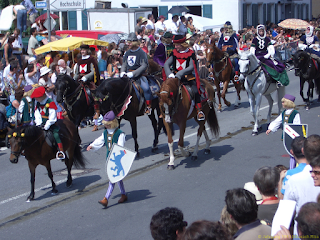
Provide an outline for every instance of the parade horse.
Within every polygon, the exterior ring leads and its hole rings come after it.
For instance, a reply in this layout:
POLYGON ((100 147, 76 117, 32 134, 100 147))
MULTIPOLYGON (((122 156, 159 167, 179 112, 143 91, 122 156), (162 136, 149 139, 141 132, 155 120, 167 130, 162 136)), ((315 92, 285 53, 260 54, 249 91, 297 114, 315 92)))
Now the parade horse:
POLYGON ((271 115, 273 104, 273 100, 271 94, 275 91, 277 91, 278 101, 278 114, 280 114, 282 106, 281 100, 284 96, 285 90, 284 86, 278 88, 275 81, 270 82, 266 80, 266 77, 259 60, 249 51, 239 51, 240 58, 239 61, 240 74, 239 81, 245 81, 244 85, 246 90, 248 94, 250 106, 250 112, 252 113, 254 120, 254 125, 252 133, 252 137, 253 136, 257 135, 259 130, 261 130, 258 119, 262 96, 265 96, 267 100, 269 105, 269 109, 267 117, 268 124, 271 120, 271 115))
MULTIPOLYGON (((46 131, 43 130, 39 127, 32 125, 27 126, 22 126, 12 129, 8 132, 8 137, 11 150, 10 159, 11 163, 18 163, 19 156, 23 154, 28 161, 28 164, 31 175, 31 192, 27 199, 29 201, 34 199, 35 173, 36 168, 39 164, 45 166, 52 184, 52 195, 58 192, 54 181, 53 180, 53 176, 51 168, 50 160, 55 159, 57 148, 54 143, 53 135, 46 131)), ((68 173, 66 186, 70 187, 72 183, 71 169, 73 165, 84 168, 85 166, 85 160, 81 152, 80 143, 80 137, 77 128, 70 120, 65 119, 56 121, 57 126, 60 128, 59 133, 66 154, 65 163, 68 173)))
MULTIPOLYGON (((143 116, 145 111, 145 102, 142 97, 142 93, 141 91, 137 94, 139 87, 132 81, 126 77, 122 78, 110 78, 105 80, 99 85, 94 94, 96 99, 100 101, 101 105, 101 112, 104 114, 110 110, 114 111, 116 115, 120 120, 124 119, 130 122, 131 127, 132 131, 132 136, 134 140, 135 148, 136 153, 137 151, 137 156, 139 156, 139 146, 137 140, 137 116, 143 116)), ((150 115, 148 115, 149 119, 151 120, 154 133, 154 139, 152 147, 152 152, 155 152, 158 148, 158 137, 163 126, 162 121, 158 121, 155 116, 155 110, 157 111, 158 119, 160 114, 159 105, 159 100, 157 97, 152 99, 151 105, 152 110, 150 115)))
MULTIPOLYGON (((216 87, 217 91, 218 101, 219 99, 218 111, 221 111, 221 97, 226 105, 229 107, 232 104, 228 101, 227 101, 225 96, 227 91, 230 80, 233 79, 235 73, 230 59, 226 53, 221 50, 213 44, 209 44, 207 47, 206 53, 209 71, 211 69, 214 76, 214 83, 216 87), (220 87, 220 83, 223 83, 223 89, 221 94, 220 87)), ((240 98, 241 85, 240 81, 236 81, 232 80, 237 93, 237 97, 234 106, 237 107, 240 105, 241 97, 240 98)))
POLYGON ((93 98, 90 90, 84 84, 74 80, 73 78, 66 74, 59 74, 55 84, 55 90, 57 98, 57 103, 63 103, 68 115, 69 119, 78 127, 83 118, 88 116, 92 117, 94 115, 93 98))
POLYGON ((320 101, 320 97, 319 93, 320 89, 320 71, 319 69, 320 67, 316 61, 312 58, 308 52, 302 50, 298 50, 293 56, 293 62, 295 69, 295 75, 300 77, 300 95, 302 98, 305 103, 306 101, 306 110, 309 110, 310 106, 310 98, 312 99, 313 97, 313 93, 314 87, 316 84, 316 89, 318 96, 318 101, 320 101), (304 94, 303 91, 305 82, 308 82, 307 98, 304 98, 304 94))
POLYGON ((219 126, 215 110, 213 104, 215 100, 215 91, 208 81, 201 79, 201 83, 204 87, 208 96, 208 100, 202 103, 202 110, 205 115, 205 120, 201 121, 197 121, 197 112, 186 86, 181 84, 179 78, 168 78, 162 83, 159 96, 160 98, 160 108, 161 112, 164 117, 163 121, 166 129, 170 154, 170 160, 167 169, 172 171, 174 168, 174 162, 173 141, 172 137, 174 133, 173 127, 173 123, 175 123, 179 126, 180 132, 178 146, 183 156, 188 158, 189 153, 184 150, 184 136, 187 120, 193 118, 195 119, 199 126, 197 136, 197 141, 192 156, 192 160, 196 160, 197 158, 200 136, 204 134, 206 141, 206 146, 204 151, 205 155, 210 153, 210 144, 211 142, 205 128, 205 123, 208 122, 211 131, 215 136, 219 136, 219 126))

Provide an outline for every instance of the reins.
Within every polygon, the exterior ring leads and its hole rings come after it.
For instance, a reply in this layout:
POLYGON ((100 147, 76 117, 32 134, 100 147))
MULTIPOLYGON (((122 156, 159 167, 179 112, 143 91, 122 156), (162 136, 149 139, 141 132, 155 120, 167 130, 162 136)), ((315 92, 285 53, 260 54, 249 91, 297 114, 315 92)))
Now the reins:
POLYGON ((221 59, 217 60, 212 59, 211 62, 210 62, 215 73, 215 77, 218 78, 221 72, 223 72, 226 68, 228 64, 228 59, 227 59, 228 57, 225 53, 224 55, 221 59), (225 63, 223 67, 220 71, 217 72, 216 69, 216 64, 218 64, 222 62, 225 61, 225 63))

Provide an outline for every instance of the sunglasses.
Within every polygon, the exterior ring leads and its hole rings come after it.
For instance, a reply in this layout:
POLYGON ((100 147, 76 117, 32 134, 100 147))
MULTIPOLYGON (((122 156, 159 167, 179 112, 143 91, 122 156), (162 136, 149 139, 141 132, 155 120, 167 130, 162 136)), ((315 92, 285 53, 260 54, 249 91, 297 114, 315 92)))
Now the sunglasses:
POLYGON ((317 171, 314 170, 310 171, 310 174, 314 173, 313 174, 318 176, 319 174, 320 176, 320 171, 317 171))

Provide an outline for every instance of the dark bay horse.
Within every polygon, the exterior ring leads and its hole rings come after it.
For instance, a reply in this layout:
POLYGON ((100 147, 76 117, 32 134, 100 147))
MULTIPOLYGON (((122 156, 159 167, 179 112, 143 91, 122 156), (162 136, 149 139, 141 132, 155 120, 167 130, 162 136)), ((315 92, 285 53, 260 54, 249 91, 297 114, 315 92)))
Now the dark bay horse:
POLYGON ((202 110, 205 115, 205 121, 197 121, 197 111, 193 106, 186 89, 180 84, 180 80, 177 78, 170 78, 165 80, 161 86, 160 95, 160 109, 164 117, 163 121, 166 128, 168 139, 168 143, 170 154, 170 160, 167 169, 172 170, 174 169, 174 161, 173 142, 172 135, 174 134, 173 129, 173 123, 175 123, 179 126, 180 134, 178 146, 183 156, 187 157, 189 154, 183 149, 184 145, 184 136, 187 120, 193 118, 199 125, 197 137, 197 142, 191 159, 196 160, 197 156, 200 137, 204 133, 206 140, 205 154, 210 154, 210 144, 211 142, 205 128, 205 123, 208 122, 211 131, 215 136, 219 136, 219 126, 215 110, 213 105, 215 93, 213 88, 207 80, 201 80, 202 85, 203 84, 208 95, 208 100, 202 104, 202 110))
MULTIPOLYGON (((229 107, 232 104, 226 100, 225 95, 230 81, 234 74, 233 67, 229 57, 221 50, 214 44, 209 44, 211 45, 207 45, 206 55, 207 57, 208 67, 212 72, 214 76, 214 82, 217 90, 218 100, 219 100, 218 111, 221 111, 222 104, 221 103, 221 97, 226 105, 229 107), (223 83, 223 87, 222 94, 220 91, 220 83, 223 83)), ((236 89, 238 98, 236 99, 235 106, 236 107, 240 106, 241 96, 240 98, 241 85, 240 81, 233 82, 236 89)))
MULTIPOLYGON (((28 164, 31 175, 31 192, 27 199, 29 201, 34 199, 35 170, 38 165, 42 165, 46 167, 50 179, 52 184, 52 195, 58 192, 54 181, 53 180, 53 176, 51 168, 50 160, 55 159, 57 148, 48 143, 48 133, 40 128, 35 126, 22 126, 9 131, 8 136, 11 148, 10 161, 13 163, 18 163, 18 159, 22 152, 24 152, 24 157, 28 160, 28 164)), ((77 128, 70 120, 65 119, 63 120, 59 120, 55 123, 60 127, 60 137, 63 144, 66 155, 65 164, 67 168, 68 174, 66 186, 70 187, 72 183, 71 169, 73 164, 77 167, 85 167, 85 160, 81 152, 80 145, 80 137, 77 128)))
POLYGON ((320 101, 320 97, 319 93, 320 89, 320 70, 316 68, 319 68, 320 68, 320 65, 316 67, 316 66, 309 53, 305 51, 299 50, 293 56, 293 62, 295 69, 295 75, 300 77, 300 94, 304 102, 306 102, 306 110, 309 110, 310 106, 310 97, 312 100, 313 96, 313 91, 315 84, 316 86, 316 90, 318 95, 318 101, 320 101), (308 83, 307 98, 304 97, 303 88, 304 90, 304 85, 306 82, 308 83))
MULTIPOLYGON (((137 116, 143 116, 145 111, 145 101, 139 101, 136 92, 133 87, 131 80, 125 77, 123 78, 112 78, 104 80, 98 87, 95 92, 95 97, 99 99, 101 103, 101 112, 104 114, 110 110, 114 111, 117 116, 130 122, 131 127, 132 131, 132 136, 134 140, 135 146, 135 150, 139 157, 139 146, 137 140, 137 116)), ((159 99, 155 97, 152 101, 152 110, 150 115, 148 115, 149 119, 151 120, 154 133, 154 139, 152 147, 152 153, 157 149, 158 141, 158 137, 160 132, 163 127, 162 121, 157 121, 155 114, 155 110, 157 111, 158 119, 160 114, 159 105, 159 99)))
POLYGON ((73 78, 68 75, 64 74, 59 74, 55 84, 55 89, 58 103, 63 103, 68 115, 69 119, 78 127, 81 121, 84 117, 88 116, 92 117, 94 115, 93 98, 89 89, 82 84, 77 81, 73 80, 73 78))

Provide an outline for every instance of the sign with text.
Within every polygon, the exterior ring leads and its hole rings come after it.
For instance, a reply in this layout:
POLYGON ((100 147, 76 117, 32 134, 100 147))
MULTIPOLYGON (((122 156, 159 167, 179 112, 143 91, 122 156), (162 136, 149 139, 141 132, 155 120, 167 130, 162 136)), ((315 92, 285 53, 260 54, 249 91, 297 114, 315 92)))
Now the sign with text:
POLYGON ((50 19, 50 23, 48 19, 46 19, 44 23, 43 24, 43 25, 47 30, 51 31, 55 28, 56 22, 51 16, 50 19))
POLYGON ((84 0, 56 0, 50 4, 51 6, 51 7, 55 8, 60 11, 69 10, 77 10, 84 9, 84 0))
POLYGON ((36 1, 35 4, 35 8, 39 9, 43 9, 47 8, 47 2, 45 1, 36 1))

